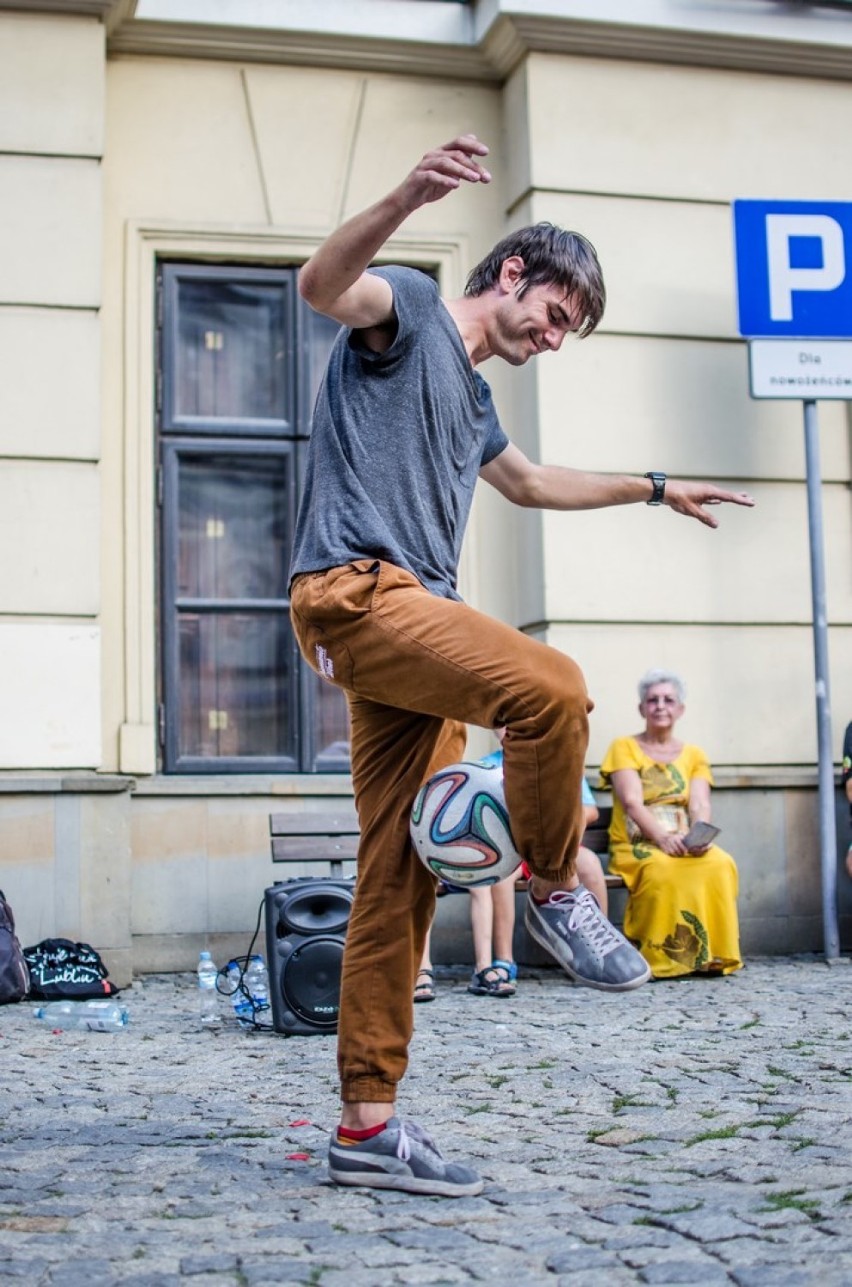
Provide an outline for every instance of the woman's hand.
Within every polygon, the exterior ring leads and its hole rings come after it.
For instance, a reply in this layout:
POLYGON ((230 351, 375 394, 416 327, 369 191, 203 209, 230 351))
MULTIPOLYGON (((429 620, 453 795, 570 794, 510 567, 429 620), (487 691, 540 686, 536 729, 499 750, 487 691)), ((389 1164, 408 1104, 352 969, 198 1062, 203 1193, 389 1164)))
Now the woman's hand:
POLYGON ((680 833, 673 833, 660 831, 656 837, 649 837, 658 848, 671 856, 686 856, 690 853, 684 842, 684 835, 680 833))

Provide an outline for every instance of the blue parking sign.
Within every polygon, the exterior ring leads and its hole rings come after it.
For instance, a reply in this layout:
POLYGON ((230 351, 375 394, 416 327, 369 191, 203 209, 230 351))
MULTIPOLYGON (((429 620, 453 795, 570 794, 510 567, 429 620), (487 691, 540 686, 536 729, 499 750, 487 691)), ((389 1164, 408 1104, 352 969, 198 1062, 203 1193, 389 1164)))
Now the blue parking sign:
POLYGON ((783 337, 852 338, 852 203, 738 200, 733 203, 740 334, 746 337, 783 337))

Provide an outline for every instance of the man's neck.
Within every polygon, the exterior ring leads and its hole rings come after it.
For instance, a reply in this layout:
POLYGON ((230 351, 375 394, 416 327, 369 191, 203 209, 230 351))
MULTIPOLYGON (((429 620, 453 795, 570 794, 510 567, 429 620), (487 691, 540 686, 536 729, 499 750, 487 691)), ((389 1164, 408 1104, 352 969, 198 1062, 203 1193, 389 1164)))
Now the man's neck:
POLYGON ((472 366, 475 367, 494 355, 488 343, 480 297, 462 297, 443 301, 446 308, 456 325, 472 366))

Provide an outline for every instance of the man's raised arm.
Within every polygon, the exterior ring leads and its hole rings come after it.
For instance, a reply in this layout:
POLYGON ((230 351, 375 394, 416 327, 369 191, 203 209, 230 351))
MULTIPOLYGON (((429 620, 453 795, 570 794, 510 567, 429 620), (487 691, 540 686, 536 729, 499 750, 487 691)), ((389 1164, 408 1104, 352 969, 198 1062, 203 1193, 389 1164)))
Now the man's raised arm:
POLYGON ((411 213, 423 205, 439 200, 465 183, 489 182, 491 177, 477 159, 487 155, 488 147, 473 135, 465 134, 426 154, 404 180, 380 201, 349 220, 329 236, 302 268, 299 275, 299 293, 315 310, 353 328, 367 328, 384 324, 393 317, 392 293, 386 280, 365 274, 366 270, 379 250, 411 213))

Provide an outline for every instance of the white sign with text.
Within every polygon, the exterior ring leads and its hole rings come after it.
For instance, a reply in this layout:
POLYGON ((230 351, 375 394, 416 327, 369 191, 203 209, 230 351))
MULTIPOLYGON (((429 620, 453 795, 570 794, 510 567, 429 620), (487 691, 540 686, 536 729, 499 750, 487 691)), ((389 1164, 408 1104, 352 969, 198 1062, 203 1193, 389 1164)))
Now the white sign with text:
POLYGON ((852 400, 852 341, 796 339, 752 339, 749 344, 750 391, 752 398, 810 400, 852 400))

